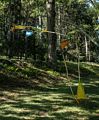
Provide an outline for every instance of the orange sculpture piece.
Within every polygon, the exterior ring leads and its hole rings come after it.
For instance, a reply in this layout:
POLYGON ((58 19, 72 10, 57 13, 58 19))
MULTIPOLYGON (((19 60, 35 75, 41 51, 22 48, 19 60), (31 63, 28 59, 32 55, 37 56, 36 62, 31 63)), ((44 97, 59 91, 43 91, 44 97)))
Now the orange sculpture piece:
POLYGON ((62 40, 60 44, 61 49, 63 49, 70 44, 69 43, 67 40, 62 40))

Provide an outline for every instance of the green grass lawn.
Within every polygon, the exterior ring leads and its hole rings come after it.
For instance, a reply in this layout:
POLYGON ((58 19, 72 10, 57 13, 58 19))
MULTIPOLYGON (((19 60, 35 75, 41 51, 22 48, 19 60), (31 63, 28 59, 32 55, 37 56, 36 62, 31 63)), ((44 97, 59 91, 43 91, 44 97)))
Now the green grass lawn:
MULTIPOLYGON (((93 65, 82 63, 81 66, 81 78, 84 84, 84 87, 87 95, 89 99, 79 104, 77 103, 71 94, 68 84, 67 80, 63 79, 65 72, 64 73, 64 68, 60 70, 61 74, 57 71, 53 71, 50 69, 41 69, 29 64, 25 63, 24 65, 16 64, 12 64, 1 62, 0 67, 0 120, 98 120, 99 118, 99 75, 98 70, 99 72, 99 66, 95 64, 93 65)), ((77 80, 78 82, 76 67, 77 69, 77 64, 72 63, 68 63, 69 71, 69 76, 72 81, 72 87, 74 91, 75 95, 76 94, 77 88, 77 80)))

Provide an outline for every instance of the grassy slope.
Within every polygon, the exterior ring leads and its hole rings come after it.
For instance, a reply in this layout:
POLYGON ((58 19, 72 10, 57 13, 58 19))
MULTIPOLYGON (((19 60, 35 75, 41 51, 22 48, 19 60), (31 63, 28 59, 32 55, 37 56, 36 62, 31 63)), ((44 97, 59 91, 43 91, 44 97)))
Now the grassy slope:
MULTIPOLYGON (((78 105, 75 101, 71 94, 70 89, 69 89, 67 80, 63 77, 65 77, 65 69, 63 64, 61 63, 57 64, 56 71, 53 71, 45 66, 40 62, 39 66, 35 62, 35 65, 32 64, 28 62, 21 61, 11 61, 0 59, 0 111, 0 120, 70 120, 68 119, 73 120, 79 119, 77 120, 82 120, 82 118, 86 120, 88 119, 93 120, 98 120, 99 118, 99 93, 98 95, 99 90, 98 85, 99 87, 99 75, 98 70, 99 72, 99 66, 96 64, 88 64, 82 63, 80 67, 81 67, 81 79, 85 84, 85 88, 87 96, 88 94, 89 100, 78 105)), ((69 61, 68 65, 69 73, 69 78, 71 79, 74 92, 76 95, 77 83, 78 79, 77 72, 77 64, 75 63, 70 63, 69 61)))

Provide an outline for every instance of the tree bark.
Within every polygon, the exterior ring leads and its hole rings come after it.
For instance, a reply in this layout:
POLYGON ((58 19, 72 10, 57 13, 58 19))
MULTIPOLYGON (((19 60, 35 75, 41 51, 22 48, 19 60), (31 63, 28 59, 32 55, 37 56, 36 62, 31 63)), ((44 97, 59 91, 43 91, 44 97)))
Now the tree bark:
POLYGON ((85 51, 86 57, 86 61, 88 61, 88 42, 86 36, 85 37, 85 47, 86 53, 85 51))
MULTIPOLYGON (((48 31, 52 31, 55 32, 55 0, 47 0, 46 4, 47 10, 47 29, 48 31)), ((51 62, 51 63, 56 61, 56 34, 48 33, 48 61, 51 62)))
MULTIPOLYGON (((9 42, 8 49, 8 53, 9 57, 13 57, 14 54, 12 53, 16 52, 13 50, 15 50, 14 46, 15 48, 15 33, 11 31, 11 28, 13 24, 20 24, 21 22, 21 11, 22 7, 21 0, 10 0, 6 11, 5 12, 6 19, 5 28, 6 28, 5 32, 5 36, 7 36, 6 39, 7 42, 9 42)), ((18 35, 17 37, 19 37, 18 35)))

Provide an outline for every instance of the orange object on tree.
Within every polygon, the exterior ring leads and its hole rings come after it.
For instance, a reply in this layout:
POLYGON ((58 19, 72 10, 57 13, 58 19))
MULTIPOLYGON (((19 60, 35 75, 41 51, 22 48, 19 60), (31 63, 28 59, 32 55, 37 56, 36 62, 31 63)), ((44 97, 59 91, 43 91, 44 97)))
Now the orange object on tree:
POLYGON ((66 40, 62 40, 64 41, 61 41, 60 45, 61 49, 64 49, 67 45, 68 47, 69 42, 66 40))

